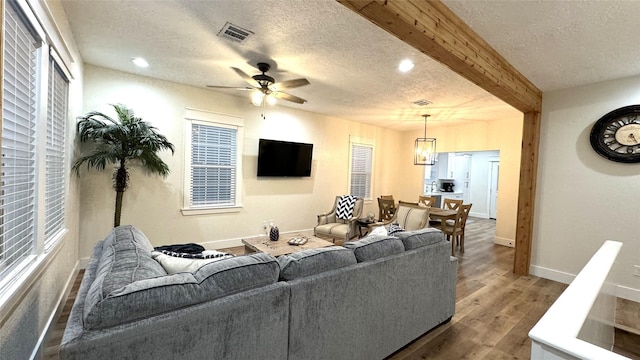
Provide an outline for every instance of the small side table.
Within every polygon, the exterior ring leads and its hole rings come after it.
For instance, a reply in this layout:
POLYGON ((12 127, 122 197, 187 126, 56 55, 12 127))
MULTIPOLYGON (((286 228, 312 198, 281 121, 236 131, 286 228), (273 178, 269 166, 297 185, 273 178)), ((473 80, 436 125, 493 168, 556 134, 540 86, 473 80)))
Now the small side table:
POLYGON ((378 222, 374 220, 370 220, 367 218, 360 218, 356 220, 356 224, 358 225, 359 233, 359 238, 366 236, 369 232, 371 228, 370 226, 377 223, 378 222), (363 228, 367 231, 363 234, 363 228))

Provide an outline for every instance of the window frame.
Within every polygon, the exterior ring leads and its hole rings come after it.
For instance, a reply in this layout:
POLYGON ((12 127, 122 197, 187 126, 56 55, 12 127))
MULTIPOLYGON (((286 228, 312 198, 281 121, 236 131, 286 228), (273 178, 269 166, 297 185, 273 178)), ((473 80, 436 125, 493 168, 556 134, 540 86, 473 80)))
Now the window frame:
MULTIPOLYGON (((69 108, 71 81, 72 77, 65 63, 57 54, 52 44, 60 34, 54 33, 50 39, 42 26, 35 11, 40 11, 39 16, 45 15, 37 3, 34 10, 31 3, 25 0, 6 1, 2 11, 4 16, 10 6, 17 14, 17 17, 32 35, 32 39, 35 49, 35 94, 28 99, 35 104, 35 139, 33 143, 35 160, 34 164, 35 178, 35 197, 33 205, 34 219, 34 235, 30 240, 32 244, 30 252, 16 263, 10 265, 10 270, 6 272, 0 280, 0 324, 19 303, 22 297, 48 267, 63 247, 63 241, 69 231, 67 227, 67 200, 69 196, 69 185, 68 176, 71 151, 69 147, 69 132, 67 126, 69 122, 69 108), (48 82, 51 69, 50 62, 55 62, 66 78, 67 83, 66 92, 67 101, 64 117, 65 123, 63 152, 64 169, 63 210, 63 220, 61 228, 50 235, 45 246, 45 223, 46 211, 44 194, 46 190, 46 160, 47 116, 49 93, 48 82)), ((6 25, 6 18, 3 18, 3 30, 6 25)), ((5 60, 3 55, 3 70, 5 60)))
MULTIPOLYGON (((58 228, 47 237, 45 230, 44 247, 44 251, 49 252, 65 235, 68 232, 66 212, 68 207, 67 202, 69 191, 69 186, 68 175, 70 172, 70 162, 68 148, 69 140, 68 136, 69 110, 70 81, 71 77, 63 62, 53 48, 49 48, 49 52, 48 69, 49 73, 47 77, 47 88, 49 87, 49 79, 55 77, 56 72, 61 77, 58 79, 65 83, 65 107, 62 119, 58 119, 63 121, 62 136, 62 144, 58 148, 62 153, 62 169, 60 178, 62 181, 62 201, 61 210, 62 220, 58 228)), ((55 95, 55 83, 52 94, 47 90, 47 101, 45 104, 47 114, 43 122, 45 123, 44 128, 45 135, 49 136, 49 122, 56 119, 50 119, 48 113, 50 106, 49 100, 55 95)), ((45 160, 44 171, 45 175, 44 186, 44 198, 43 202, 45 207, 43 226, 49 221, 46 211, 47 199, 46 189, 47 183, 47 164, 45 160)), ((41 157, 46 159, 48 150, 46 140, 44 153, 41 157)))
POLYGON ((348 193, 352 195, 351 193, 353 173, 352 168, 353 163, 354 159, 354 146, 362 147, 366 147, 371 149, 370 167, 369 179, 369 183, 368 194, 362 198, 368 202, 373 200, 374 175, 375 153, 375 142, 372 140, 355 137, 350 137, 349 145, 348 180, 348 193))
POLYGON ((242 195, 243 179, 242 168, 244 129, 244 119, 241 117, 201 110, 185 108, 185 139, 184 143, 185 159, 183 170, 184 174, 183 189, 183 205, 181 212, 183 216, 200 215, 216 213, 230 213, 242 211, 242 195), (191 196, 192 152, 192 134, 193 124, 236 129, 236 163, 235 196, 234 204, 230 205, 202 205, 192 206, 190 202, 191 196))

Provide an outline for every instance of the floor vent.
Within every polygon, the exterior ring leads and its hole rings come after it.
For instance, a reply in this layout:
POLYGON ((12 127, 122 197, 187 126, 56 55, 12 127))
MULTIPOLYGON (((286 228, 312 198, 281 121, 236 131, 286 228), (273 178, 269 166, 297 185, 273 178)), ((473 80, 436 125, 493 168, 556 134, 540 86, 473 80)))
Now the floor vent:
POLYGON ((233 24, 226 22, 222 29, 221 29, 217 35, 219 36, 235 42, 244 43, 248 37, 254 34, 252 31, 243 28, 233 24))

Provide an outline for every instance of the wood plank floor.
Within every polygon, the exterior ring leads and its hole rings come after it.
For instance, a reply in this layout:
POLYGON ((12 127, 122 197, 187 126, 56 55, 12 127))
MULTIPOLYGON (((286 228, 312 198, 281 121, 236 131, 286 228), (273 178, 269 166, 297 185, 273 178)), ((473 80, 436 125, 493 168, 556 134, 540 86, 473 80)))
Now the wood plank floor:
MULTIPOLYGON (((465 253, 456 252, 459 262, 456 304, 456 313, 451 321, 429 332, 387 358, 387 360, 430 359, 456 360, 461 359, 530 359, 531 342, 527 335, 529 331, 566 287, 566 285, 533 276, 519 276, 512 273, 514 249, 493 244, 495 233, 495 220, 471 218, 466 228, 465 253)), ((59 346, 70 308, 75 298, 82 274, 80 273, 54 331, 47 344, 44 359, 57 360, 59 346)), ((615 351, 633 359, 640 359, 636 354, 619 348, 615 351)), ((243 246, 224 250, 237 254, 243 254, 243 246)), ((629 312, 639 309, 631 304, 626 304, 629 312)), ((625 340, 632 343, 636 340, 625 340)))

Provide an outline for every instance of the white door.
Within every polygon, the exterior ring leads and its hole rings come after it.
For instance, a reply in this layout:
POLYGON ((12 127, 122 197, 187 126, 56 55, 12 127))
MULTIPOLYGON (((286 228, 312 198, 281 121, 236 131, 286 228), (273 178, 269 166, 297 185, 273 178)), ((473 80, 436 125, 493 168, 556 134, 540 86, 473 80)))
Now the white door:
POLYGON ((489 163, 490 167, 489 172, 490 176, 489 181, 489 217, 492 219, 496 219, 497 207, 498 191, 499 161, 490 161, 489 163))

